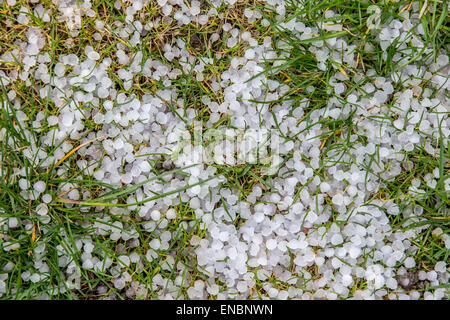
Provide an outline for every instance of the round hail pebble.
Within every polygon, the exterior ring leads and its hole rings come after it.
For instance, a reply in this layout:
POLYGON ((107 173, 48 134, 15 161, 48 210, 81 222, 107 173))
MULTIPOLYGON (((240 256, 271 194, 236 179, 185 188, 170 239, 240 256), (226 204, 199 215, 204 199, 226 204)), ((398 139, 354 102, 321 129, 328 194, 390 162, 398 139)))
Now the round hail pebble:
POLYGON ((266 242, 266 246, 268 250, 275 250, 273 249, 277 248, 277 241, 274 239, 270 239, 266 242))
POLYGON ((341 235, 339 234, 334 234, 331 238, 331 244, 333 245, 337 245, 342 243, 343 241, 343 239, 341 235))
POLYGON ((339 194, 334 195, 332 199, 333 204, 338 205, 336 206, 340 206, 344 204, 344 198, 342 194, 338 193, 339 194))
POLYGON ((153 210, 151 213, 151 218, 156 221, 160 219, 161 218, 161 214, 160 211, 156 210, 153 210))
POLYGON ((35 183, 33 187, 36 192, 41 193, 45 191, 45 186, 46 188, 45 182, 41 181, 39 181, 35 183))
POLYGON ((100 57, 99 53, 98 53, 95 51, 90 51, 87 55, 88 58, 94 61, 96 61, 100 59, 100 57))

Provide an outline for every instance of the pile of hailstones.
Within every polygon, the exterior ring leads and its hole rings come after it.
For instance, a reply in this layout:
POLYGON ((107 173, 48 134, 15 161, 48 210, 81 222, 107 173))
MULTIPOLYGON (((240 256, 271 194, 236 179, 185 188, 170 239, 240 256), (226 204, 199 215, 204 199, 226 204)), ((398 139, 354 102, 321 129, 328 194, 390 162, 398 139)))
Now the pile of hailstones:
MULTIPOLYGON (((61 52, 50 70, 53 59, 45 49, 47 40, 40 29, 30 26, 26 32, 27 42, 17 40, 17 46, 0 57, 3 62, 18 59, 24 66, 23 70, 0 71, 0 76, 7 87, 19 80, 34 86, 43 99, 49 99, 59 110, 54 116, 39 112, 31 123, 36 133, 46 124, 49 130, 41 133, 40 141, 23 150, 24 156, 45 167, 59 160, 74 147, 68 140, 86 141, 103 137, 76 152, 84 158, 76 163, 79 168, 99 181, 118 186, 131 186, 155 176, 148 160, 162 159, 148 154, 167 154, 163 167, 187 168, 184 175, 170 174, 162 178, 167 184, 154 180, 144 185, 126 200, 128 204, 190 185, 195 186, 137 206, 110 209, 110 214, 92 224, 96 234, 127 242, 132 249, 123 249, 116 260, 94 250, 95 244, 90 236, 79 236, 74 246, 81 252, 82 267, 111 274, 115 288, 124 289, 128 297, 146 297, 150 287, 133 279, 126 270, 132 263, 138 269, 156 259, 164 260, 162 270, 173 270, 177 275, 173 280, 157 274, 152 280, 152 291, 162 299, 186 298, 203 300, 211 294, 219 299, 259 297, 254 288, 257 281, 262 281, 263 298, 288 299, 336 298, 379 299, 387 296, 391 299, 442 299, 446 293, 444 287, 424 293, 412 289, 410 274, 417 264, 413 257, 419 248, 410 242, 427 226, 401 231, 391 229, 389 216, 401 215, 413 223, 422 213, 420 209, 408 206, 402 211, 393 200, 367 200, 383 186, 381 179, 391 180, 412 165, 403 156, 420 144, 431 156, 439 154, 438 136, 449 136, 448 56, 438 53, 437 59, 408 64, 386 77, 378 76, 374 70, 360 71, 351 77, 334 68, 330 81, 330 97, 325 106, 304 117, 310 102, 306 99, 295 109, 290 101, 275 104, 250 102, 278 100, 290 88, 262 73, 265 59, 274 59, 276 66, 289 59, 289 45, 280 41, 276 46, 286 48, 282 53, 273 50, 274 42, 269 36, 258 42, 250 32, 225 22, 221 31, 227 36, 226 47, 231 48, 239 44, 246 48, 243 57, 232 57, 229 68, 218 78, 210 77, 211 89, 224 95, 223 103, 202 98, 202 103, 210 109, 210 118, 203 126, 208 129, 226 113, 233 127, 240 129, 277 130, 281 137, 277 155, 269 159, 275 166, 270 187, 257 183, 246 198, 239 199, 239 191, 226 186, 226 178, 211 165, 199 162, 205 151, 202 146, 179 145, 184 135, 197 118, 196 110, 184 107, 183 96, 174 82, 183 74, 191 74, 203 82, 208 66, 222 59, 220 52, 211 58, 190 55, 182 38, 163 45, 163 56, 171 65, 144 56, 119 42, 110 56, 102 56, 88 45, 80 56, 61 52), (177 217, 173 207, 181 202, 189 204, 206 235, 203 239, 194 234, 189 244, 196 256, 196 263, 209 280, 194 280, 183 264, 175 262, 175 253, 169 252, 162 258, 159 254, 168 248, 174 235, 165 228, 177 217), (351 115, 355 130, 349 137, 354 146, 347 150, 335 148, 323 154, 320 137, 327 129, 320 122, 324 119, 347 119, 351 115), (138 97, 118 91, 118 86, 108 73, 113 61, 122 66, 117 72, 126 91, 132 87, 139 76, 162 82, 166 89, 138 97), (113 217, 127 215, 135 209, 146 230, 154 236, 144 257, 132 250, 140 245, 139 235, 132 225, 116 221, 113 217), (91 119, 101 128, 96 132, 88 132, 84 120, 91 119), (315 174, 322 158, 326 166, 324 177, 315 174), (347 96, 348 83, 364 82, 347 96), (238 215, 245 222, 237 229, 233 223, 238 215), (352 290, 359 281, 367 283, 363 289, 352 290), (183 286, 188 295, 177 295, 183 286), (391 108, 384 106, 388 100, 394 101, 391 108), (59 145, 50 156, 46 151, 59 145), (81 110, 78 105, 93 106, 81 110), (275 286, 271 278, 283 284, 275 286), (361 135, 367 143, 358 142, 361 135), (177 157, 169 157, 177 149, 177 157)), ((109 26, 99 19, 95 20, 95 40, 100 42, 108 31, 138 49, 143 36, 166 20, 182 26, 193 22, 204 25, 216 17, 223 18, 224 13, 217 9, 223 0, 215 0, 209 9, 200 11, 200 2, 194 0, 188 8, 182 0, 158 0, 162 15, 149 23, 139 22, 139 14, 147 1, 127 2, 125 21, 109 26)), ((424 31, 419 23, 413 36, 411 31, 419 22, 419 6, 416 2, 397 19, 391 19, 374 32, 381 48, 397 46, 392 60, 400 65, 408 59, 406 43, 425 56, 433 49, 424 46, 424 31)), ((350 43, 346 36, 307 43, 304 47, 317 57, 317 70, 326 70, 329 60, 350 68, 358 68, 354 50, 358 43, 350 43)), ((40 201, 37 211, 43 230, 51 223, 47 204, 53 201, 44 182, 29 185, 24 168, 18 168, 16 175, 23 198, 40 201)), ((89 1, 63 1, 54 1, 58 6, 59 23, 66 24, 74 37, 84 17, 96 18, 89 1)), ((59 262, 65 283, 51 288, 63 291, 80 288, 80 272, 70 253, 73 248, 66 234, 67 246, 58 246, 59 262)), ((319 33, 340 31, 344 27, 338 23, 307 27, 302 17, 298 16, 280 25, 304 41, 319 33)), ((35 248, 35 271, 22 273, 23 281, 42 282, 50 269, 44 259, 46 247, 43 242, 35 248)), ((446 261, 439 261, 432 269, 418 271, 418 280, 436 286, 449 283, 446 261)), ((408 192, 411 197, 423 197, 426 187, 435 187, 440 177, 436 167, 424 176, 413 180, 408 192)), ((22 7, 16 22, 28 26, 31 14, 50 22, 50 13, 40 3, 30 7, 22 7)), ((66 182, 57 190, 73 200, 89 200, 91 195, 66 182)), ((212 158, 217 162, 230 166, 234 165, 230 150, 240 150, 238 145, 228 149, 214 148, 212 158)), ((9 88, 8 95, 13 103, 20 125, 30 120, 20 107, 25 102, 9 88)), ((2 234, 22 224, 31 234, 31 228, 26 219, 11 218, 0 221, 2 234)), ((269 0, 265 6, 275 9, 280 22, 286 14, 284 0, 269 0)), ((244 12, 246 21, 269 25, 258 11, 247 8, 244 12)), ((6 252, 21 246, 7 237, 0 237, 0 244, 6 252)), ((13 266, 11 261, 0 275, 0 296, 13 266)), ((442 236, 446 249, 450 248, 450 237, 435 228, 433 235, 442 236)), ((56 174, 66 176, 67 169, 60 165, 56 174)), ((217 42, 222 36, 215 32, 208 41, 217 42)), ((181 224, 188 230, 194 227, 193 221, 181 224)), ((335 14, 329 9, 324 18, 330 18, 335 14)), ((106 287, 98 287, 99 294, 106 293, 106 287)), ((364 50, 373 51, 374 47, 368 44, 364 50)), ((449 180, 445 180, 445 189, 449 191, 449 180)), ((235 1, 224 1, 231 7, 235 1)))

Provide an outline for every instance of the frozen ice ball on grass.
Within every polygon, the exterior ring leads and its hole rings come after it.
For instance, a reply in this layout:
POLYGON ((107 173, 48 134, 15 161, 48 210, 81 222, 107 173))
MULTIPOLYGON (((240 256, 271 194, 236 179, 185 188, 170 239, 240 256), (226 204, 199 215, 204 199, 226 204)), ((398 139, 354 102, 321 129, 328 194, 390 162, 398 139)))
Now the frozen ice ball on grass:
POLYGON ((19 188, 22 190, 27 190, 30 184, 29 181, 23 178, 22 177, 19 181, 19 188))
POLYGON ((265 216, 263 212, 256 212, 253 216, 254 221, 258 223, 260 223, 264 220, 264 216, 265 216))
POLYGON ((230 39, 229 37, 226 44, 228 48, 231 48, 237 45, 238 44, 238 40, 235 38, 230 37, 230 39))
POLYGON ((156 250, 160 249, 161 245, 161 241, 158 239, 154 239, 149 242, 149 247, 154 250, 156 250))
POLYGON ((97 90, 97 94, 99 98, 104 99, 108 97, 110 93, 108 89, 101 86, 97 90))
POLYGON ((116 241, 121 238, 121 233, 120 231, 116 231, 116 232, 111 233, 110 238, 111 240, 116 241))
POLYGON ((208 17, 209 19, 208 15, 200 15, 198 19, 199 24, 204 25, 208 22, 208 17))
POLYGON ((19 221, 16 217, 12 217, 8 219, 8 227, 12 229, 17 227, 19 225, 19 221))
POLYGON ((125 287, 126 283, 123 278, 119 278, 114 280, 114 287, 119 290, 121 290, 125 287))
POLYGON ((198 6, 192 6, 190 10, 190 12, 193 16, 197 16, 200 12, 200 7, 198 6))
POLYGON ((88 269, 92 269, 94 267, 93 263, 91 259, 88 259, 84 261, 82 265, 83 268, 88 269))
POLYGON ((386 287, 389 289, 393 290, 397 289, 398 285, 397 280, 396 280, 393 278, 388 278, 386 281, 386 287))
POLYGON ((336 206, 340 206, 344 204, 344 198, 342 194, 338 193, 339 194, 334 195, 332 199, 333 204, 338 205, 336 206))
POLYGON ((58 62, 55 66, 54 69, 55 74, 59 77, 65 76, 64 75, 66 68, 64 65, 64 64, 58 62))
POLYGON ((353 280, 351 276, 352 275, 346 274, 342 276, 342 285, 346 287, 347 287, 353 283, 353 280))
POLYGON ((168 117, 166 113, 160 112, 156 115, 156 121, 161 124, 166 124, 168 120, 168 117))
POLYGON ((47 204, 51 202, 52 201, 52 197, 51 195, 47 193, 47 194, 42 195, 41 200, 42 198, 43 203, 46 203, 47 204))
POLYGON ((37 273, 35 273, 30 277, 30 281, 34 283, 36 283, 40 281, 41 280, 41 276, 37 273))
POLYGON ((129 257, 125 255, 122 255, 118 257, 118 261, 120 266, 123 267, 123 266, 128 267, 130 265, 131 261, 129 257))
POLYGON ((334 234, 331 238, 331 244, 333 245, 337 245, 342 243, 343 241, 343 239, 341 235, 339 234, 334 234))
POLYGON ((91 60, 96 61, 100 59, 100 54, 95 51, 91 51, 87 53, 87 57, 91 60))
POLYGON ((36 208, 36 211, 38 215, 42 216, 47 215, 48 211, 48 208, 46 204, 44 203, 39 204, 36 208))
POLYGON ((331 189, 330 185, 326 182, 322 182, 320 185, 320 191, 323 192, 327 192, 331 190, 331 189))
POLYGON ((121 176, 121 181, 125 184, 130 184, 132 182, 133 178, 132 174, 130 173, 125 173, 125 174, 121 176))
POLYGON ((359 247, 355 246, 351 246, 348 253, 349 253, 349 256, 353 259, 354 259, 358 258, 361 252, 361 249, 359 247))
POLYGON ((160 211, 156 210, 153 210, 151 213, 151 218, 155 221, 156 221, 160 220, 161 216, 161 215, 160 211))
POLYGON ((69 199, 74 200, 79 200, 80 194, 78 190, 76 189, 72 189, 67 195, 69 199))
POLYGON ((167 219, 175 219, 176 217, 176 213, 175 209, 172 208, 168 210, 167 211, 165 215, 167 219))
POLYGON ((73 123, 73 114, 71 113, 66 113, 62 115, 61 119, 61 123, 66 127, 70 127, 73 123))
POLYGON ((308 223, 313 223, 318 219, 318 215, 313 211, 311 211, 307 214, 306 219, 306 221, 310 222, 308 223))
POLYGON ((276 239, 269 239, 268 241, 267 239, 266 246, 268 250, 273 250, 277 248, 277 243, 276 239))
POLYGON ((245 52, 245 58, 249 60, 253 59, 254 57, 255 59, 255 51, 252 49, 247 49, 245 52))
POLYGON ((435 281, 437 280, 437 276, 438 276, 436 271, 432 270, 433 271, 429 271, 427 274, 427 279, 430 281, 435 281))
POLYGON ((38 193, 41 193, 45 191, 45 186, 46 188, 45 182, 41 181, 37 181, 33 186, 34 190, 38 193))
POLYGON ((414 268, 416 264, 414 259, 411 257, 407 257, 409 258, 406 258, 404 262, 404 266, 409 269, 414 268))
POLYGON ((444 273, 447 270, 446 263, 445 261, 440 261, 438 262, 437 262, 434 268, 435 271, 438 272, 444 273))

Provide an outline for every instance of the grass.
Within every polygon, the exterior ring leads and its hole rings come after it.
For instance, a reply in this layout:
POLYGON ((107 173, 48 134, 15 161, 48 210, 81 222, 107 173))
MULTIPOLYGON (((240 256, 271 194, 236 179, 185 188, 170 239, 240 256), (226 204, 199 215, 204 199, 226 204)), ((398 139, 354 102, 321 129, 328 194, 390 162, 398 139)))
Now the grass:
MULTIPOLYGON (((316 122, 318 111, 326 107, 330 100, 344 101, 355 90, 361 90, 374 78, 362 76, 367 70, 374 69, 378 75, 385 76, 413 63, 421 65, 442 51, 448 55, 448 33, 447 4, 441 1, 432 1, 421 16, 422 36, 418 32, 419 25, 411 31, 414 36, 424 39, 424 49, 418 50, 410 39, 394 43, 383 50, 376 39, 376 30, 367 29, 370 1, 304 1, 301 7, 297 1, 287 1, 286 11, 293 17, 301 17, 307 27, 316 27, 325 22, 340 21, 345 27, 340 31, 322 32, 311 39, 301 39, 286 27, 287 20, 276 21, 275 12, 257 1, 244 0, 230 11, 223 5, 217 9, 223 14, 205 25, 189 24, 180 27, 157 19, 161 11, 153 0, 143 11, 142 20, 158 23, 136 46, 131 43, 130 36, 119 35, 111 27, 102 32, 95 31, 95 18, 83 17, 82 28, 75 34, 54 19, 47 22, 30 14, 30 25, 40 28, 47 39, 45 49, 51 60, 47 67, 52 71, 59 55, 73 53, 83 59, 85 46, 90 45, 103 57, 112 57, 118 49, 142 50, 143 59, 151 58, 181 70, 183 75, 167 83, 141 75, 137 83, 130 88, 115 74, 123 67, 114 58, 108 73, 118 86, 118 91, 141 98, 147 94, 161 95, 164 89, 178 87, 177 100, 171 102, 171 109, 184 121, 190 108, 197 111, 196 119, 206 125, 211 111, 200 101, 207 98, 220 104, 224 98, 221 92, 213 89, 213 82, 222 82, 221 74, 229 68, 232 57, 244 55, 244 46, 226 47, 227 36, 221 28, 227 22, 251 32, 261 44, 266 36, 272 37, 275 51, 283 60, 267 60, 264 73, 290 87, 283 95, 274 100, 254 101, 274 107, 279 103, 289 103, 293 113, 307 98, 309 102, 301 119, 305 126, 297 134, 311 132, 310 141, 320 140, 321 160, 314 173, 326 179, 326 169, 336 165, 344 169, 355 165, 368 171, 367 176, 377 176, 382 185, 366 202, 379 199, 383 202, 396 204, 404 212, 411 210, 422 211, 420 218, 399 215, 391 216, 390 224, 394 231, 421 227, 416 237, 408 239, 420 249, 411 254, 418 263, 416 269, 431 270, 437 261, 448 261, 448 255, 442 235, 432 234, 439 227, 444 235, 449 233, 447 180, 449 176, 450 148, 442 132, 434 147, 440 148, 440 154, 430 155, 422 144, 403 154, 412 166, 392 179, 384 177, 390 166, 374 171, 379 162, 379 149, 371 158, 370 163, 363 163, 352 155, 351 150, 369 143, 352 119, 359 108, 352 105, 346 118, 325 118, 316 122), (318 69, 315 54, 309 50, 316 41, 325 41, 346 35, 358 62, 356 66, 340 61, 328 61, 325 71, 318 69), (172 44, 178 39, 186 39, 188 51, 194 56, 212 59, 213 63, 206 63, 202 78, 197 78, 193 66, 184 68, 176 59, 170 61, 163 55, 161 46, 166 42, 172 44), (421 180, 438 169, 439 179, 435 186, 420 185, 423 192, 419 195, 410 188, 413 180, 421 180), (340 73, 346 77, 347 96, 336 95, 329 82, 340 73), (243 16, 244 8, 252 6, 269 22, 267 28, 261 24, 261 20, 251 23, 243 16), (338 14, 326 19, 324 12, 332 9, 338 14), (407 53, 404 59, 396 60, 396 53, 407 53), (219 33, 219 41, 211 42, 211 35, 219 33), (93 39, 96 32, 101 33, 102 41, 93 39), (321 129, 319 133, 313 128, 319 125, 321 129)), ((126 271, 134 282, 144 286, 142 298, 157 299, 164 288, 176 281, 180 270, 183 283, 191 285, 198 279, 206 279, 207 272, 197 266, 194 248, 189 244, 193 237, 206 238, 202 221, 191 207, 177 195, 193 186, 205 184, 206 180, 145 198, 137 192, 148 182, 166 183, 166 178, 182 171, 157 169, 166 160, 158 154, 151 157, 153 178, 129 187, 119 187, 97 182, 89 168, 80 168, 79 161, 84 160, 87 148, 102 142, 94 133, 99 127, 85 115, 94 107, 88 103, 79 109, 86 119, 84 123, 89 134, 81 137, 68 137, 65 144, 49 147, 43 144, 41 138, 52 128, 45 119, 37 129, 32 123, 39 114, 58 116, 58 108, 48 99, 42 97, 38 89, 44 85, 41 80, 31 78, 32 85, 19 80, 6 88, 2 86, 0 118, 1 151, 0 204, 0 218, 8 222, 15 218, 22 222, 17 228, 0 229, 0 280, 5 280, 6 288, 1 299, 32 299, 48 297, 59 299, 95 299, 109 297, 125 300, 126 294, 114 288, 112 275, 83 267, 81 248, 90 236, 94 242, 94 256, 101 261, 108 258, 120 268, 118 257, 124 252, 145 257, 149 249, 148 244, 157 234, 158 225, 149 227, 137 217, 137 206, 171 195, 178 218, 169 221, 164 229, 172 234, 168 249, 157 251, 160 258, 124 266, 118 272, 126 271), (50 222, 38 215, 35 210, 40 201, 26 198, 18 185, 21 177, 31 182, 44 181, 53 200, 48 206, 50 222), (111 231, 93 236, 94 223, 105 224, 133 237, 116 241, 111 239, 111 231), (79 283, 64 275, 68 263, 73 265, 74 273, 81 276, 79 283), (80 191, 81 200, 67 200, 65 194, 74 188, 80 191), (34 282, 24 280, 38 270, 43 277, 34 282), (165 286, 154 285, 153 280, 158 274, 164 278, 165 286), (9 95, 13 90, 23 103, 15 104, 9 95), (56 154, 58 162, 48 163, 47 159, 56 154), (38 256, 46 265, 36 266, 35 261, 38 256), (36 151, 41 147, 47 154, 41 157, 36 151), (11 250, 6 249, 7 244, 21 246, 11 250), (131 241, 139 241, 139 246, 130 246, 131 241), (104 288, 100 296, 96 290, 104 288)), ((239 200, 245 200, 256 184, 269 191, 273 189, 274 178, 261 174, 262 165, 229 166, 216 164, 216 175, 226 177, 225 187, 239 192, 239 200)), ((3 3, 0 8, 0 55, 17 48, 16 39, 26 40, 26 26, 14 23, 13 18, 27 1, 19 1, 13 8, 3 3)), ((124 9, 115 9, 113 0, 94 1, 93 8, 108 25, 126 18, 124 9)), ((377 5, 381 10, 381 24, 394 17, 403 20, 402 13, 412 9, 409 1, 387 1, 377 5)), ((287 286, 272 274, 267 281, 258 280, 256 267, 253 297, 266 296, 265 283, 281 288, 287 286)), ((381 123, 392 120, 390 116, 394 100, 386 103, 386 114, 369 117, 381 123)), ((330 199, 325 199, 327 205, 322 212, 331 212, 331 223, 340 221, 342 213, 333 211, 330 199)), ((17 61, 0 64, 1 71, 23 70, 24 65, 17 61)), ((307 290, 308 276, 298 273, 297 288, 307 290)), ((215 124, 230 126, 229 118, 224 114, 215 124)), ((178 298, 187 297, 187 285, 175 293, 178 298)), ((293 204, 305 186, 313 183, 311 179, 297 189, 293 204)), ((42 1, 43 6, 57 14, 51 1, 42 1)), ((283 120, 275 117, 281 135, 289 139, 282 131, 283 120)), ((238 216, 234 222, 237 228, 246 222, 238 216)), ((362 281, 355 284, 354 290, 365 288, 366 284, 362 281)), ((408 84, 396 83, 395 90, 406 88, 408 84)), ((309 276, 315 277, 318 271, 311 267, 309 276)), ((226 284, 217 279, 222 291, 226 284)), ((311 196, 317 200, 318 188, 311 196)), ((99 163, 87 163, 94 169, 99 163)), ((426 2, 418 1, 421 9, 426 2)), ((311 159, 302 155, 304 162, 311 159)), ((424 87, 429 80, 422 79, 424 87)))

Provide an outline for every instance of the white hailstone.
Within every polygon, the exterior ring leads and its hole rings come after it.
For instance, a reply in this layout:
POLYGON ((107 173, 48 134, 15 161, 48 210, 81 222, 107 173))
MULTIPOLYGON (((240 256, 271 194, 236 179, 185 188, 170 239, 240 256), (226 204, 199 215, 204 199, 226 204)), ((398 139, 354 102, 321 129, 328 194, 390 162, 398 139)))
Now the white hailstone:
POLYGON ((338 205, 336 206, 340 206, 344 204, 344 196, 343 198, 342 194, 338 193, 339 194, 334 195, 332 199, 333 204, 338 205))
POLYGON ((246 59, 250 60, 254 58, 255 58, 255 51, 252 49, 248 49, 245 51, 245 55, 244 55, 246 59))
POLYGON ((263 212, 256 212, 253 217, 256 223, 260 223, 264 220, 264 216, 265 216, 263 212))
POLYGON ((149 249, 146 253, 146 255, 145 256, 148 261, 151 262, 158 257, 158 253, 151 249, 149 249))
POLYGON ((337 245, 342 243, 343 241, 343 239, 341 235, 339 234, 334 234, 331 238, 331 244, 333 245, 337 245))
POLYGON ((270 298, 275 298, 278 294, 279 290, 275 288, 272 288, 268 289, 268 294, 270 298))
POLYGON ((161 241, 160 240, 155 238, 156 239, 151 240, 149 243, 149 247, 154 250, 156 250, 160 249, 161 245, 161 241))
POLYGON ((138 253, 134 252, 128 257, 130 258, 130 262, 133 263, 138 263, 140 260, 140 255, 138 253))
POLYGON ((57 117, 55 116, 49 116, 47 119, 47 121, 49 126, 53 126, 57 124, 58 124, 59 121, 57 117))
POLYGON ((132 182, 133 178, 132 174, 130 173, 125 173, 125 174, 121 176, 121 181, 125 184, 130 184, 132 182))
POLYGON ((396 280, 393 278, 388 278, 386 281, 386 287, 392 290, 396 290, 398 286, 397 280, 396 280))
POLYGON ((201 15, 198 17, 198 21, 200 25, 204 25, 207 24, 208 20, 209 20, 209 16, 207 15, 201 15))
POLYGON ((80 194, 78 190, 76 189, 72 189, 67 195, 69 199, 74 200, 79 200, 80 194))
POLYGON ((306 217, 306 221, 308 221, 310 223, 314 223, 316 220, 317 222, 318 216, 314 211, 310 211, 307 215, 306 217))
POLYGON ((91 259, 88 259, 84 261, 82 265, 83 268, 87 269, 91 269, 95 266, 94 265, 91 259))
POLYGON ((150 215, 153 220, 156 221, 160 220, 161 216, 161 215, 160 211, 156 210, 154 210, 150 213, 152 214, 150 215))
POLYGON ((91 51, 87 53, 87 57, 91 60, 96 61, 100 59, 100 54, 95 51, 91 51))
POLYGON ((215 41, 219 40, 220 36, 218 33, 214 33, 211 35, 211 39, 210 37, 211 42, 217 42, 215 41))
POLYGON ((355 246, 351 246, 349 250, 349 256, 353 259, 357 259, 355 258, 359 257, 360 253, 361 253, 361 249, 359 247, 355 246))
POLYGON ((200 7, 198 6, 192 6, 190 10, 190 13, 195 16, 197 16, 200 12, 200 7))
POLYGON ((447 268, 446 267, 446 262, 444 261, 440 261, 436 263, 434 269, 436 272, 440 272, 442 273, 446 272, 447 268))
POLYGON ((36 211, 39 216, 43 216, 47 215, 48 211, 48 208, 46 204, 44 203, 42 203, 38 205, 37 204, 36 211))
POLYGON ((433 281, 437 280, 437 272, 433 270, 428 272, 427 273, 427 278, 429 281, 433 281))
POLYGON ((68 127, 72 126, 73 120, 73 114, 71 113, 66 113, 62 115, 61 123, 66 127, 68 127))
POLYGON ((230 48, 234 47, 238 44, 238 40, 235 38, 230 37, 229 39, 228 37, 226 44, 228 48, 230 48))
POLYGON ((38 193, 41 193, 45 191, 45 186, 46 188, 45 182, 41 181, 37 181, 33 186, 34 190, 38 193))
MULTIPOLYGON (((169 16, 172 11, 173 8, 172 5, 164 5, 162 8, 162 12, 165 17, 169 16)), ((188 20, 185 24, 189 23, 189 22, 188 20)))
POLYGON ((275 250, 273 249, 277 248, 277 241, 274 239, 270 239, 266 242, 266 246, 268 250, 275 250))
POLYGON ((103 87, 99 87, 97 90, 97 96, 102 99, 103 99, 107 98, 110 94, 110 92, 107 88, 103 87))
POLYGON ((66 68, 65 65, 59 62, 55 64, 54 70, 55 74, 59 77, 63 77, 65 73, 66 68))
POLYGON ((382 147, 381 149, 380 147, 379 153, 381 158, 384 158, 388 156, 389 154, 389 150, 386 148, 382 147))
POLYGON ((409 258, 406 258, 404 262, 404 266, 409 269, 414 268, 416 264, 414 259, 411 257, 407 257, 409 258))
MULTIPOLYGON (((193 246, 198 246, 200 244, 201 238, 196 235, 195 236, 194 234, 190 240, 190 244, 193 246)), ((170 239, 165 239, 167 240, 171 239, 169 238, 170 239)))
POLYGON ((166 124, 168 120, 167 114, 162 112, 161 112, 156 115, 156 121, 161 124, 166 124))
POLYGON ((129 266, 131 262, 129 257, 125 255, 122 255, 118 257, 118 259, 119 265, 128 267, 129 266))
POLYGON ((238 281, 237 286, 236 284, 236 288, 239 292, 243 293, 247 291, 248 289, 248 285, 246 281, 238 281))
POLYGON ((121 238, 121 233, 120 231, 116 231, 112 233, 111 232, 110 238, 111 240, 116 241, 121 238))
POLYGON ((89 242, 90 243, 86 243, 84 246, 84 251, 87 252, 91 253, 93 251, 94 247, 94 245, 93 244, 89 242))
POLYGON ((41 276, 37 273, 33 273, 35 274, 31 275, 30 280, 31 282, 36 283, 40 281, 41 280, 41 276))
POLYGON ((331 186, 326 182, 322 182, 320 185, 320 191, 323 192, 329 192, 331 190, 331 186))
POLYGON ((231 24, 227 22, 228 23, 225 23, 222 27, 223 31, 227 32, 231 30, 232 29, 232 25, 231 24))
POLYGON ((352 275, 346 274, 342 276, 342 285, 346 287, 350 286, 353 282, 353 280, 351 276, 352 275))
POLYGON ((125 287, 126 283, 123 278, 120 278, 113 280, 114 286, 116 289, 121 290, 125 287))
POLYGON ((19 224, 19 220, 15 217, 12 217, 8 219, 8 227, 12 229, 12 228, 16 228, 19 224))
POLYGON ((143 4, 142 1, 133 1, 133 2, 132 6, 135 11, 138 11, 142 9, 143 8, 143 4))
POLYGON ((351 185, 347 188, 347 194, 351 196, 352 197, 353 197, 357 194, 358 190, 355 186, 351 185))
POLYGON ((29 181, 23 178, 22 177, 19 181, 19 188, 23 190, 27 190, 30 184, 29 185, 29 181))
POLYGON ((176 213, 175 209, 171 208, 172 209, 168 209, 165 215, 166 218, 171 220, 176 218, 176 213))

